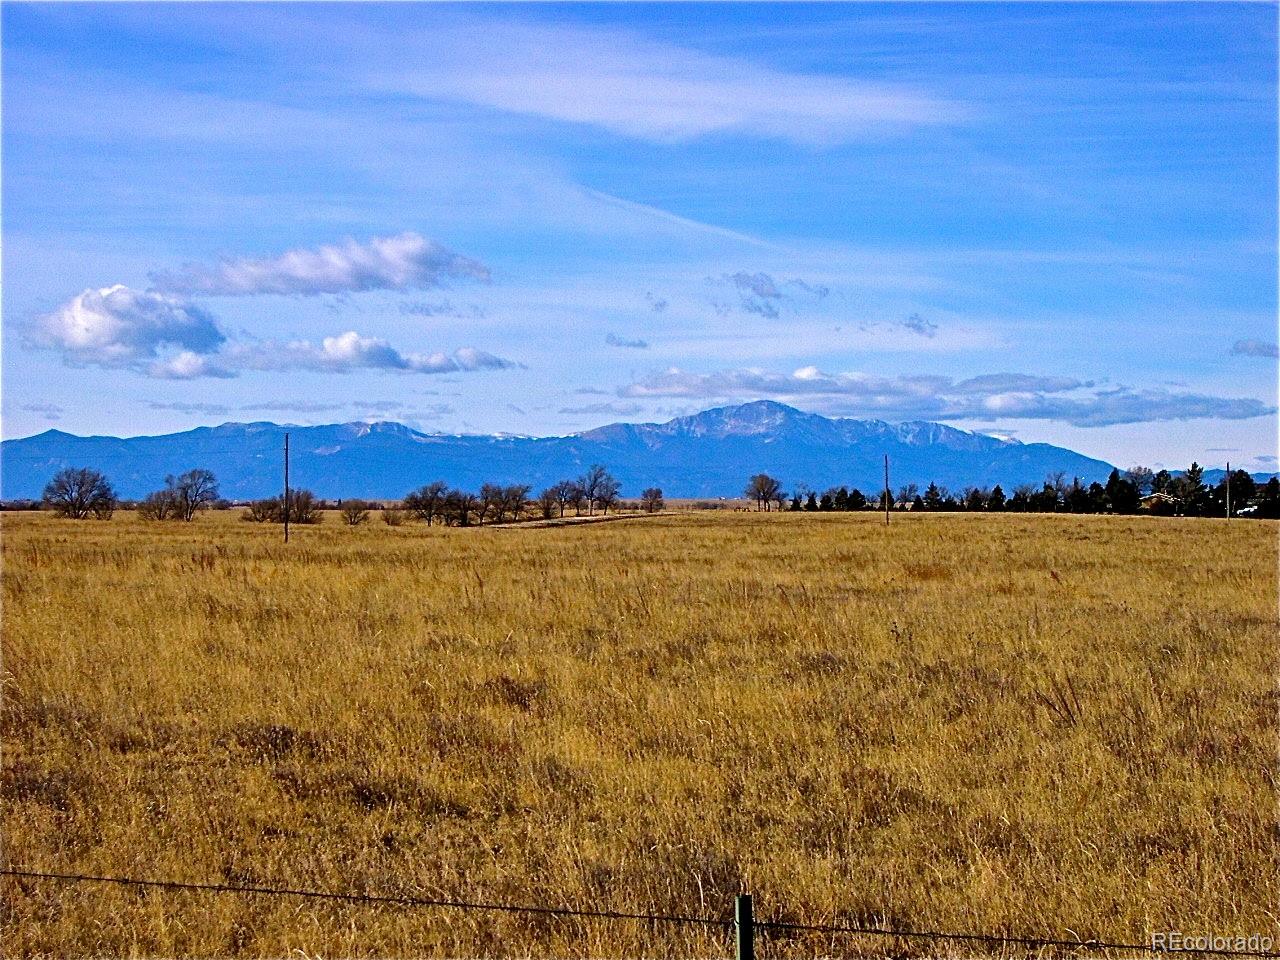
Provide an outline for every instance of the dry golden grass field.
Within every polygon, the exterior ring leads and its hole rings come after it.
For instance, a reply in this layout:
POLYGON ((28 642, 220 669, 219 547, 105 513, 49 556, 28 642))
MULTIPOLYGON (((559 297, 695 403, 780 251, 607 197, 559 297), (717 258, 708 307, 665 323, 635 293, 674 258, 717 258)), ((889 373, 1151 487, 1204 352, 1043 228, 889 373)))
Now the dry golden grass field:
MULTIPOLYGON (((146 523, 125 513, 106 523, 12 514, 3 516, 3 857, 10 868, 729 917, 733 893, 752 891, 759 918, 1147 942, 1152 931, 1278 934, 1276 525, 1263 522, 1055 516, 898 516, 887 531, 876 515, 742 514, 717 511, 552 529, 345 528, 333 518, 281 545, 278 529, 209 513, 190 523, 146 523)), ((719 929, 166 891, 3 878, 2 942, 6 956, 728 956, 732 945, 719 929)), ((774 934, 759 943, 759 956, 967 954, 981 948, 855 937, 774 934)))

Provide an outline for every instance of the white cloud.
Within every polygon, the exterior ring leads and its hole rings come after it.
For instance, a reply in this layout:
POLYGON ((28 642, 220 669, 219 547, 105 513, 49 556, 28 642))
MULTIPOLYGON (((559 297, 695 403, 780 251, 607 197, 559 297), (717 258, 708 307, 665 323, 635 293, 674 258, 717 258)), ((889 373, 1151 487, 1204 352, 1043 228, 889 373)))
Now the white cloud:
POLYGON ((212 294, 331 293, 379 287, 431 286, 446 274, 488 277, 487 268, 412 233, 357 244, 296 251, 272 259, 225 261, 212 272, 189 266, 180 277, 155 278, 169 289, 140 291, 120 284, 100 289, 87 289, 35 323, 29 339, 34 346, 58 351, 71 363, 131 369, 157 379, 186 380, 235 377, 242 369, 267 370, 301 369, 339 373, 361 368, 432 374, 509 368, 519 365, 470 346, 448 353, 401 352, 387 341, 350 331, 323 339, 319 345, 303 339, 289 342, 229 340, 213 316, 176 291, 212 294))
POLYGON ((150 376, 159 379, 190 380, 208 377, 219 378, 232 378, 236 376, 235 372, 219 363, 214 357, 197 354, 191 351, 185 350, 170 357, 159 359, 150 364, 147 371, 150 376))
POLYGON ((383 339, 363 336, 354 330, 323 338, 319 345, 307 340, 285 341, 229 341, 212 316, 186 300, 155 291, 139 291, 118 285, 100 290, 87 290, 37 322, 31 339, 35 345, 60 351, 68 362, 131 369, 157 379, 186 380, 236 377, 241 370, 308 370, 339 373, 361 368, 430 374, 512 368, 519 364, 468 346, 449 353, 402 352, 383 339))
POLYGON ((297 340, 281 343, 266 341, 234 346, 228 355, 236 366, 259 370, 306 370, 339 373, 360 369, 386 370, 430 374, 512 368, 518 364, 473 348, 462 348, 451 353, 403 353, 381 338, 365 337, 354 331, 324 338, 318 345, 308 340, 297 340))
POLYGON ((101 289, 88 289, 37 321, 32 338, 35 345, 60 350, 72 362, 114 367, 136 366, 162 357, 166 351, 176 350, 193 355, 209 353, 222 345, 226 338, 211 315, 187 301, 154 291, 140 291, 119 284, 101 289))
POLYGON ((715 55, 614 30, 493 23, 480 30, 438 30, 419 39, 425 50, 415 51, 413 70, 375 76, 370 82, 383 89, 406 91, 426 98, 460 100, 509 112, 601 127, 619 135, 673 144, 713 134, 738 134, 824 147, 916 127, 957 123, 969 113, 964 107, 907 85, 785 72, 732 57, 715 55))
POLYGON ((189 264, 178 271, 153 274, 151 280, 161 290, 190 295, 245 296, 266 294, 307 295, 375 290, 405 290, 437 287, 446 278, 457 277, 487 280, 490 272, 483 263, 455 252, 416 233, 406 232, 394 236, 376 237, 363 244, 351 239, 337 245, 325 245, 315 249, 295 249, 273 257, 225 259, 213 266, 189 264))
POLYGON ((744 368, 700 375, 673 368, 620 388, 617 395, 629 398, 675 397, 708 400, 811 397, 825 398, 824 413, 899 419, 965 420, 1044 419, 1086 428, 1155 421, 1182 421, 1194 419, 1246 419, 1273 414, 1277 408, 1252 398, 1233 398, 1122 387, 1102 389, 1092 382, 1071 378, 1002 373, 985 375, 957 381, 950 377, 925 375, 884 377, 858 372, 831 374, 809 365, 787 374, 744 368))

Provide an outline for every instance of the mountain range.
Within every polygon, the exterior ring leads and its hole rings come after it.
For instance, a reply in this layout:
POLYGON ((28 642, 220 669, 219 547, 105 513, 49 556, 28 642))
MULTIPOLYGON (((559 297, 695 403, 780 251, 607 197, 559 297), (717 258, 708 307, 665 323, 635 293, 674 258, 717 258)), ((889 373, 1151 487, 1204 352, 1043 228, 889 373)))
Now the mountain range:
POLYGON ((203 466, 217 474, 223 496, 239 500, 273 495, 280 489, 284 435, 290 434, 291 483, 323 497, 396 498, 433 479, 473 489, 485 482, 532 484, 535 489, 581 473, 591 464, 602 463, 620 480, 624 496, 636 496, 644 487, 659 486, 668 497, 738 497, 751 473, 765 472, 778 477, 790 490, 801 483, 818 490, 843 483, 870 493, 883 487, 883 456, 890 457, 892 485, 936 482, 951 487, 1038 484, 1055 471, 1087 482, 1105 479, 1113 466, 1064 448, 985 435, 922 420, 893 424, 878 420, 830 419, 769 400, 708 410, 662 423, 616 423, 568 436, 530 437, 422 433, 395 422, 357 422, 318 426, 290 426, 264 422, 230 423, 159 436, 82 437, 55 430, 0 444, 0 496, 7 500, 39 497, 48 479, 62 466, 87 466, 104 471, 122 498, 137 498, 162 485, 165 475, 203 466))

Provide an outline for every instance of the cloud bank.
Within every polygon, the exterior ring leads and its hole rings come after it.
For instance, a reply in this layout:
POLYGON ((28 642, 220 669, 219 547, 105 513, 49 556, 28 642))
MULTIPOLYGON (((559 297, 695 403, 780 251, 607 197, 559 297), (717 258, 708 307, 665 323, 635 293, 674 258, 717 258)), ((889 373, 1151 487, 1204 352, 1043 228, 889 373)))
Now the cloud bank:
POLYGON ((466 278, 487 281, 491 273, 483 263, 455 252, 414 232, 405 232, 394 236, 376 237, 363 244, 350 239, 341 244, 293 250, 272 257, 227 259, 213 265, 187 264, 178 271, 153 273, 150 278, 157 289, 172 294, 218 296, 247 296, 268 294, 308 296, 379 290, 405 290, 435 288, 448 278, 466 278))
POLYGON ((1124 387, 1103 388, 1094 383, 1071 378, 1002 373, 957 380, 950 377, 925 375, 886 377, 857 372, 831 374, 810 365, 787 374, 745 369, 699 374, 673 368, 620 388, 617 395, 627 398, 683 398, 705 400, 814 397, 826 398, 825 412, 899 420, 915 419, 992 421, 1010 419, 1041 419, 1059 421, 1081 427, 1099 427, 1130 423, 1200 419, 1246 419, 1274 414, 1277 408, 1252 398, 1231 398, 1124 387))
POLYGON ((35 345, 59 351, 69 363, 131 369, 157 379, 187 380, 236 377, 242 370, 275 371, 302 370, 335 373, 364 369, 430 374, 513 368, 518 364, 468 346, 449 353, 402 352, 384 339, 363 336, 354 330, 324 338, 317 344, 305 339, 282 342, 268 340, 230 341, 210 314, 186 300, 156 291, 139 291, 118 285, 100 290, 87 290, 37 322, 31 339, 35 345))

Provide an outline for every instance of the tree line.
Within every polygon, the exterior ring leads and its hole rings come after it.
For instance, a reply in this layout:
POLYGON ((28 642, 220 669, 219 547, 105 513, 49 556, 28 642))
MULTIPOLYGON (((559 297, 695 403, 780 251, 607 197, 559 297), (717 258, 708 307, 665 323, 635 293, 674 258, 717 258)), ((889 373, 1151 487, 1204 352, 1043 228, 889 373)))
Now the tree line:
POLYGON ((779 480, 763 473, 750 477, 743 495, 755 503, 757 510, 832 511, 885 510, 887 498, 891 509, 925 511, 1054 512, 1134 514, 1141 509, 1155 514, 1185 516, 1225 516, 1229 492, 1232 515, 1280 519, 1280 480, 1274 477, 1260 486, 1245 470, 1236 470, 1211 487, 1203 481, 1203 469, 1195 462, 1179 475, 1135 465, 1122 473, 1114 468, 1105 484, 1094 481, 1086 485, 1077 477, 1068 482, 1062 472, 1049 475, 1041 485, 1016 485, 1009 494, 999 483, 990 488, 970 486, 955 492, 933 481, 922 491, 916 483, 902 485, 893 495, 883 490, 869 497, 854 486, 831 487, 821 494, 803 484, 787 494, 779 480))
MULTIPOLYGON (((1105 484, 1052 474, 1039 486, 1018 484, 1009 495, 999 483, 990 488, 969 486, 957 492, 932 482, 922 492, 914 482, 900 487, 894 496, 882 491, 869 497, 856 487, 833 487, 820 494, 802 484, 789 494, 778 479, 762 473, 751 476, 743 493, 759 510, 850 511, 891 508, 924 511, 1050 512, 1131 514, 1143 509, 1152 513, 1182 516, 1224 516, 1229 498, 1232 515, 1280 519, 1280 480, 1274 477, 1260 486, 1245 470, 1235 470, 1212 487, 1204 482, 1203 469, 1195 463, 1178 475, 1141 466, 1112 471, 1105 484)), ((564 517, 570 509, 575 516, 605 514, 620 503, 620 483, 601 465, 592 465, 582 476, 553 483, 531 498, 531 485, 485 483, 475 492, 452 487, 438 480, 408 493, 399 504, 379 511, 386 524, 396 526, 409 519, 458 527, 564 517)), ((108 479, 98 470, 70 466, 59 471, 44 488, 42 504, 63 517, 109 519, 121 503, 108 479)), ((144 519, 190 521, 204 508, 232 506, 220 496, 216 477, 208 469, 198 468, 165 478, 164 486, 136 502, 137 514, 144 519)), ((377 505, 358 499, 329 504, 307 489, 291 490, 287 502, 281 496, 250 501, 241 516, 248 522, 281 523, 314 524, 322 521, 322 510, 335 505, 343 522, 353 526, 367 522, 377 505)), ((666 508, 662 489, 650 486, 642 492, 637 507, 649 513, 666 508)))
MULTIPOLYGON (((531 485, 485 483, 475 492, 436 481, 408 493, 398 505, 379 510, 387 525, 397 526, 409 519, 454 526, 478 526, 487 523, 517 522, 538 517, 548 519, 564 517, 569 509, 577 516, 605 515, 621 503, 621 485, 604 466, 595 464, 579 477, 558 481, 531 498, 531 485)), ((199 467, 177 476, 167 476, 163 487, 146 495, 134 505, 142 519, 190 521, 203 509, 232 506, 220 497, 217 479, 211 471, 199 467)), ((75 519, 109 519, 121 503, 108 479, 98 470, 68 467, 56 473, 44 490, 42 502, 61 516, 75 519)), ((322 522, 322 510, 332 506, 307 489, 291 490, 288 495, 253 500, 246 505, 241 518, 249 522, 282 523, 312 524, 322 522)), ((378 505, 356 498, 334 503, 343 522, 355 526, 367 522, 378 505)), ((652 513, 666 508, 662 489, 652 486, 642 492, 637 508, 652 513)))

